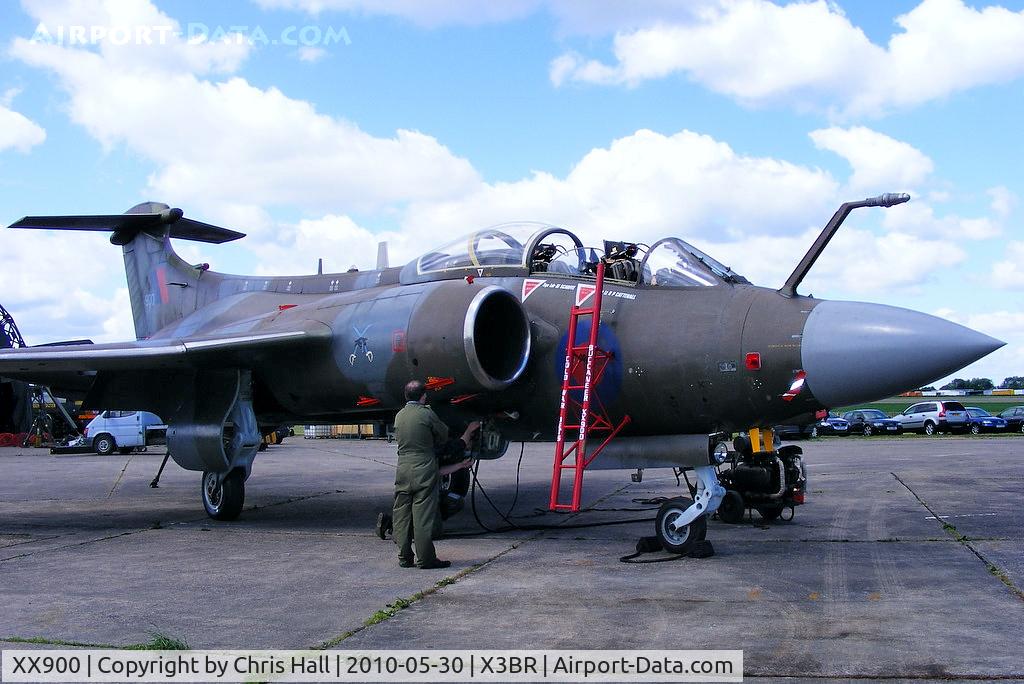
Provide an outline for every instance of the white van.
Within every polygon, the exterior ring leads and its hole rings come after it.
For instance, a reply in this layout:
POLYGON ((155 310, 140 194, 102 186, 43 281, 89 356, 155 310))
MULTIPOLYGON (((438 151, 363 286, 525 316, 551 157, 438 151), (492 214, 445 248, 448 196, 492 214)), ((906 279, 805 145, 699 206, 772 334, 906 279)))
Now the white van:
POLYGON ((158 416, 150 412, 138 411, 104 411, 93 419, 85 429, 84 436, 86 443, 91 443, 97 454, 108 455, 117 450, 124 454, 130 453, 135 448, 157 443, 166 437, 166 427, 158 416))

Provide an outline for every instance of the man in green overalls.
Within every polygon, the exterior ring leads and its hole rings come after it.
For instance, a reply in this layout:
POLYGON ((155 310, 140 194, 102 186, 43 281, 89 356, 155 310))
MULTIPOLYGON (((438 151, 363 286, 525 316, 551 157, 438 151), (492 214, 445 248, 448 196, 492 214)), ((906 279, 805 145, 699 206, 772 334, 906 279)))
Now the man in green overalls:
MULTIPOLYGON (((408 403, 397 415, 395 421, 395 432, 398 445, 398 460, 395 484, 395 498, 393 510, 393 536, 399 548, 399 563, 401 567, 412 567, 414 563, 412 543, 415 539, 415 564, 422 569, 446 568, 451 562, 437 559, 432 539, 436 531, 440 529, 439 494, 439 467, 435 449, 448 439, 448 428, 426 404, 426 389, 422 381, 414 380, 405 385, 405 397, 408 403)), ((467 428, 462 439, 468 445, 480 423, 473 422, 467 428)))

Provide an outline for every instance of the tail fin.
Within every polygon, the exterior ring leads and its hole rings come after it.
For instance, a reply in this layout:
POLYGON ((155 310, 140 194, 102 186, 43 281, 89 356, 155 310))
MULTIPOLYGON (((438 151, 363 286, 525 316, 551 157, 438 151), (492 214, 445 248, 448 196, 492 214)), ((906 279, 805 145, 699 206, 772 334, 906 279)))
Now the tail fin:
POLYGON ((242 238, 245 234, 182 217, 182 211, 160 203, 147 202, 134 207, 124 214, 79 216, 32 216, 23 218, 9 227, 14 228, 100 231, 112 231, 111 242, 122 247, 137 339, 148 338, 157 331, 197 309, 199 282, 205 269, 193 267, 180 258, 172 249, 169 237, 217 244, 242 238))

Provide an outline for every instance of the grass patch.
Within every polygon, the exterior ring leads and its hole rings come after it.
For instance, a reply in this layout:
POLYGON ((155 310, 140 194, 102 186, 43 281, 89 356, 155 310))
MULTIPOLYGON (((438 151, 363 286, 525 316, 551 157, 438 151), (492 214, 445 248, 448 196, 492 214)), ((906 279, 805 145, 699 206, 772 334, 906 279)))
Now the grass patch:
POLYGON ((14 643, 104 649, 133 650, 190 650, 189 645, 184 641, 159 633, 152 633, 151 638, 148 642, 136 644, 122 645, 91 643, 49 638, 40 636, 32 637, 19 637, 15 636, 1 639, 2 641, 14 643))
POLYGON ((12 637, 3 638, 3 641, 13 643, 45 645, 78 647, 85 648, 94 648, 115 649, 120 647, 108 644, 99 644, 47 638, 45 637, 20 637, 14 636, 12 637))
POLYGON ((424 596, 423 592, 419 592, 408 598, 397 598, 394 603, 386 604, 385 608, 378 610, 369 618, 364 622, 364 626, 371 626, 382 622, 392 617, 400 611, 405 609, 424 596))
POLYGON ((129 646, 127 650, 189 650, 190 646, 184 641, 159 633, 151 633, 151 640, 145 643, 129 646))

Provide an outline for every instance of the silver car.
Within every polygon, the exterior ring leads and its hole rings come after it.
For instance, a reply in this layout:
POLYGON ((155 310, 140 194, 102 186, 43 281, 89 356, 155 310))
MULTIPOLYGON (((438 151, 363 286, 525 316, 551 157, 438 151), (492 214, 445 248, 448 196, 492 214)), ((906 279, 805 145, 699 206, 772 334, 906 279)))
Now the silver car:
POLYGON ((927 435, 931 435, 943 431, 962 433, 969 430, 969 417, 965 408, 960 402, 934 400, 916 403, 892 418, 899 421, 904 431, 917 431, 927 435))

